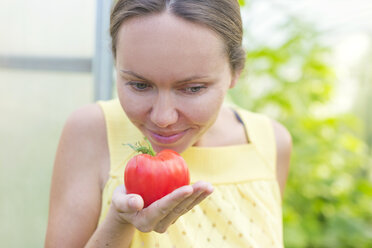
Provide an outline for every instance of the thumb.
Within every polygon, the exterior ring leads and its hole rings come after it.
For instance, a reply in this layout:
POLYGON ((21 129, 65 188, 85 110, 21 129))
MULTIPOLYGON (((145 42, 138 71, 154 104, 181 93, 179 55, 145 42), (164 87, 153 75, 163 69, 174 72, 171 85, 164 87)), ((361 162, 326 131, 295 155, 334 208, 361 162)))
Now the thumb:
POLYGON ((134 212, 138 211, 142 209, 144 205, 144 202, 141 196, 136 194, 128 194, 130 195, 126 195, 127 205, 128 212, 134 212))
POLYGON ((115 190, 113 195, 112 200, 113 205, 117 212, 122 213, 130 213, 138 211, 142 209, 144 205, 144 202, 141 196, 136 194, 126 194, 124 187, 120 186, 115 190))

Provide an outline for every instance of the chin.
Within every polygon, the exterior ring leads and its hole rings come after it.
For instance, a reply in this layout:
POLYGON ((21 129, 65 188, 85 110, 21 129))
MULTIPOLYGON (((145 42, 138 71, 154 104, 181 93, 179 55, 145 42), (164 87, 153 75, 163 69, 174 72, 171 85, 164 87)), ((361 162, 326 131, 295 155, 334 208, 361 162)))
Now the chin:
POLYGON ((151 134, 147 133, 145 128, 143 133, 149 140, 155 152, 157 153, 163 150, 168 149, 175 151, 180 154, 194 144, 195 136, 195 130, 190 130, 180 139, 173 143, 164 143, 154 140, 151 136, 151 134))

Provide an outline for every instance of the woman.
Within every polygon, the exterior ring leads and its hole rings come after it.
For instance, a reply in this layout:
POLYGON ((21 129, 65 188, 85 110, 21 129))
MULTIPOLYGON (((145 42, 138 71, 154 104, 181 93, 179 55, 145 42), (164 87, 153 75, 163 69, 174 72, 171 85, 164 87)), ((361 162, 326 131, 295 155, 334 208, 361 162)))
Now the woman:
POLYGON ((281 199, 288 171, 291 148, 291 139, 289 133, 282 125, 264 116, 222 104, 227 91, 235 85, 244 66, 245 57, 242 47, 242 28, 239 6, 236 0, 119 0, 113 8, 111 19, 112 48, 117 74, 117 100, 88 105, 74 112, 67 121, 62 134, 56 157, 52 181, 49 220, 46 241, 46 247, 282 247, 281 199), (166 148, 180 152, 189 166, 192 184, 178 189, 144 209, 140 195, 126 194, 123 184, 123 173, 126 162, 135 154, 122 143, 134 143, 142 140, 146 136, 157 153, 166 148))

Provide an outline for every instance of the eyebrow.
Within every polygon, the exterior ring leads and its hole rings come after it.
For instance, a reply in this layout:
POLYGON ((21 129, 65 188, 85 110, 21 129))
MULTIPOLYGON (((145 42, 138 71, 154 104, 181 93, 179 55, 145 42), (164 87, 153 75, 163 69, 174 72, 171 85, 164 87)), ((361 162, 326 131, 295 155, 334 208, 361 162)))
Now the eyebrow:
MULTIPOLYGON (((184 83, 187 82, 199 79, 208 78, 208 76, 199 76, 195 75, 197 76, 193 76, 177 81, 176 80, 176 84, 184 83)), ((134 72, 126 70, 119 70, 122 72, 126 74, 128 74, 135 77, 140 79, 144 81, 146 81, 152 83, 151 80, 149 80, 142 76, 134 72)))

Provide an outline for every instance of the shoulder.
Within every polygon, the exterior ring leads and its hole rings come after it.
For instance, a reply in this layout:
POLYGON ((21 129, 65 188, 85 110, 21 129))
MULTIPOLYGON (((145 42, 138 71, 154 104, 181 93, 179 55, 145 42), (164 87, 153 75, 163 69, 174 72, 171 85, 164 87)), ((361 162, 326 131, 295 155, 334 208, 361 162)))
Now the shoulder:
POLYGON ((101 188, 105 184, 107 172, 109 168, 109 153, 107 141, 106 127, 104 115, 102 109, 98 104, 92 103, 81 107, 72 112, 67 119, 61 135, 56 156, 55 166, 57 166, 64 170, 83 174, 90 173, 90 174, 94 173, 94 177, 101 188))
MULTIPOLYGON (((75 154, 76 157, 86 158, 86 159, 104 162, 109 157, 106 129, 105 118, 101 108, 97 103, 93 103, 81 107, 72 112, 65 123, 60 142, 66 142, 71 153, 75 154)), ((98 167, 97 169, 100 175, 105 168, 98 167)))
POLYGON ((289 170, 291 153, 292 151, 292 139, 291 135, 287 129, 280 123, 274 120, 271 120, 272 126, 273 126, 274 134, 276 142, 276 165, 277 177, 280 187, 282 193, 283 195, 285 185, 287 178, 289 170))
POLYGON ((66 122, 65 128, 80 129, 84 129, 79 131, 81 131, 86 130, 87 132, 92 131, 93 128, 98 127, 103 127, 104 123, 104 116, 102 111, 99 105, 94 103, 93 103, 81 107, 72 112, 68 118, 66 122))
POLYGON ((277 146, 277 150, 281 151, 286 151, 287 153, 291 150, 292 144, 292 140, 291 135, 287 129, 287 128, 277 121, 272 119, 271 120, 271 121, 273 128, 276 141, 277 145, 281 145, 279 146, 277 146))
MULTIPOLYGON (((71 113, 67 120, 63 129, 60 142, 67 142, 71 148, 71 146, 82 152, 94 151, 99 153, 96 155, 101 155, 103 154, 99 151, 107 145, 106 136, 106 132, 105 119, 102 111, 98 104, 89 104, 79 108, 71 113)), ((84 153, 81 153, 81 157, 85 155, 84 153)))

